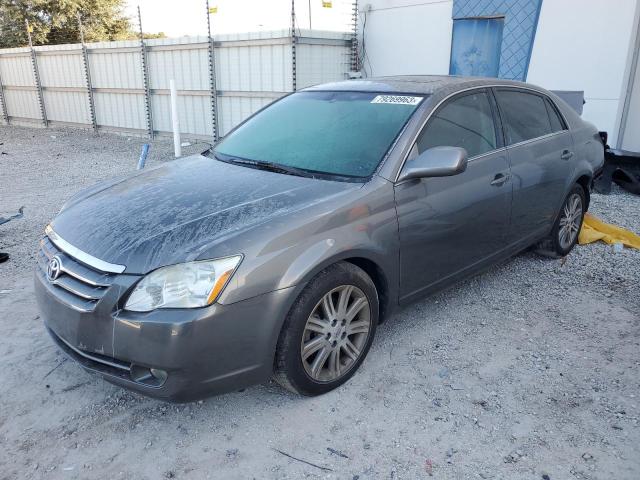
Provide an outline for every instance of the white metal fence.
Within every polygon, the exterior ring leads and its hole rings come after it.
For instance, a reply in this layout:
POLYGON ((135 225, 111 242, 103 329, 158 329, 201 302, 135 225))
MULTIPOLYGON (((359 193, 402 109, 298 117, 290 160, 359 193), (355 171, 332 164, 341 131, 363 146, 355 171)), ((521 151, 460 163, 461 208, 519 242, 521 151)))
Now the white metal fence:
POLYGON ((191 37, 145 40, 143 48, 139 41, 124 41, 17 48, 0 50, 0 114, 6 124, 33 126, 66 125, 150 135, 170 133, 171 127, 169 81, 174 78, 177 87, 180 129, 187 137, 212 139, 215 129, 220 137, 247 116, 288 92, 314 84, 345 79, 351 69, 351 34, 303 30, 293 39, 287 30, 218 36, 210 44, 208 37, 191 37), (215 69, 209 68, 213 57, 215 69))

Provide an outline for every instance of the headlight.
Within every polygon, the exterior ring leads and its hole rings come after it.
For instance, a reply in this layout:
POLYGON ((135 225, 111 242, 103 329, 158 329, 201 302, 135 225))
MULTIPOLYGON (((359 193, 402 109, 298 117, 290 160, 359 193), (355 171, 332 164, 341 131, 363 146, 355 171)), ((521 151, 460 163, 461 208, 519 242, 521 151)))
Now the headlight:
POLYGON ((209 305, 215 301, 225 287, 241 261, 242 257, 238 255, 214 260, 198 261, 174 265, 160 268, 147 275, 138 283, 126 302, 125 309, 132 311, 145 312, 160 308, 195 308, 209 305))

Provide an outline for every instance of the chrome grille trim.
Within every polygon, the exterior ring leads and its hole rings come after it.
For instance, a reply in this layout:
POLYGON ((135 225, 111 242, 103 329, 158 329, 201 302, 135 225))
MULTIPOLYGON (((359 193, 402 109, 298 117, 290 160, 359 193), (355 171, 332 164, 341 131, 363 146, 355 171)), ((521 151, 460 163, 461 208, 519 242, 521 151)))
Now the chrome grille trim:
POLYGON ((66 275, 60 277, 51 283, 65 289, 71 293, 88 300, 99 300, 104 295, 104 291, 99 288, 94 288, 82 283, 70 276, 66 275))
POLYGON ((97 304, 97 301, 90 301, 77 296, 49 282, 41 269, 37 269, 37 274, 41 282, 50 293, 53 296, 59 301, 72 309, 82 313, 86 313, 93 312, 97 304))
POLYGON ((41 251, 48 260, 57 255, 61 260, 60 271, 66 273, 83 282, 95 287, 109 287, 112 282, 108 274, 103 274, 82 265, 77 262, 58 250, 46 236, 40 241, 41 251), (68 268, 69 262, 73 263, 73 268, 68 268))
POLYGON ((113 264, 97 258, 77 248, 66 241, 56 234, 50 224, 45 229, 45 233, 49 238, 53 244, 57 246, 61 250, 70 256, 75 258, 81 262, 99 271, 110 273, 120 273, 124 272, 126 267, 123 265, 113 264))
POLYGON ((38 275, 41 281, 52 295, 59 301, 79 312, 93 312, 99 303, 115 280, 115 274, 101 271, 86 265, 82 260, 76 258, 69 252, 63 250, 50 237, 44 236, 40 243, 40 250, 37 255, 38 275), (47 270, 50 262, 54 257, 57 261, 59 274, 52 279, 47 276, 47 270))

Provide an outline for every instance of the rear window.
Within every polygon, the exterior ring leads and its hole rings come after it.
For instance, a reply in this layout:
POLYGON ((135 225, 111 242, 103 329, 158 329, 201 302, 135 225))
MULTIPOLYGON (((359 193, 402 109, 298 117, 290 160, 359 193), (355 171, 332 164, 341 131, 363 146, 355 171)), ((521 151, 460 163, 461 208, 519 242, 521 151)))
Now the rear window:
POLYGON ((552 131, 555 132, 561 131, 565 129, 564 124, 558 113, 556 109, 548 98, 546 98, 545 101, 547 108, 550 120, 552 131))
POLYGON ((552 133, 553 131, 543 97, 533 94, 517 91, 499 90, 495 92, 502 116, 505 127, 508 145, 517 143, 546 135, 552 133))
POLYGON ((338 176, 357 177, 370 177, 412 114, 425 97, 399 94, 393 95, 364 92, 341 92, 319 91, 295 93, 273 104, 257 114, 225 138, 213 151, 231 158, 267 162, 298 169, 338 176))

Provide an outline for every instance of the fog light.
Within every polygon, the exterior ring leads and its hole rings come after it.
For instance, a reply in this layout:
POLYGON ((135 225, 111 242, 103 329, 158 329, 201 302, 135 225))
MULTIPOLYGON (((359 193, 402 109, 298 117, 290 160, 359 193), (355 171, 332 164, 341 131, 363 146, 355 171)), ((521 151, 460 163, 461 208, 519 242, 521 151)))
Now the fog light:
POLYGON ((132 364, 130 370, 131 379, 135 382, 154 387, 161 387, 165 382, 168 375, 166 371, 160 369, 144 367, 132 364))
POLYGON ((150 371, 151 375, 161 382, 159 383, 162 384, 166 381, 167 377, 168 376, 166 371, 152 368, 150 371))

